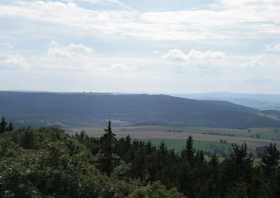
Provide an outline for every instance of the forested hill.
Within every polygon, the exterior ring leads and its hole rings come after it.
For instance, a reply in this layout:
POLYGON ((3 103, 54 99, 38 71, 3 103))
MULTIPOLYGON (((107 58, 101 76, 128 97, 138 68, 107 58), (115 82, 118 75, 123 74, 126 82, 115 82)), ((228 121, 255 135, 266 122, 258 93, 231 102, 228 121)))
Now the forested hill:
POLYGON ((237 128, 260 127, 280 127, 280 121, 276 118, 268 115, 258 110, 226 102, 218 101, 204 101, 187 99, 163 95, 125 94, 105 94, 83 93, 57 93, 11 92, 0 92, 0 115, 7 117, 17 123, 46 126, 44 125, 58 125, 64 127, 80 126, 101 123, 108 119, 122 121, 119 123, 136 124, 177 125, 186 126, 209 127, 237 128))

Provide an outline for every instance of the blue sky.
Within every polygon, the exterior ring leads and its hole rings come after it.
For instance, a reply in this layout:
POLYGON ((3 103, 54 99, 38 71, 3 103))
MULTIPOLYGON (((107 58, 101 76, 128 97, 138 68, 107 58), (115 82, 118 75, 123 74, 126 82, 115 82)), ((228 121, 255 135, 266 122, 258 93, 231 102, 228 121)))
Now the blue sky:
POLYGON ((280 71, 280 4, 279 0, 172 0, 21 0, 0 0, 0 90, 68 91, 129 92, 164 93, 223 92, 279 93, 280 89, 279 75, 280 71))

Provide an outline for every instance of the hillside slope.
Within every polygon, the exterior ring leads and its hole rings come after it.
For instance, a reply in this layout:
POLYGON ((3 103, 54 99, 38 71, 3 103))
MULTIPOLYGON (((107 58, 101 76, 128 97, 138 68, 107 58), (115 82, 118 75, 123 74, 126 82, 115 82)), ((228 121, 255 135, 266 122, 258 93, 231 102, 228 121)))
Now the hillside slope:
POLYGON ((205 101, 186 99, 164 95, 124 94, 64 93, 40 93, 18 92, 0 92, 0 114, 8 117, 19 123, 37 125, 79 126, 100 123, 107 119, 117 120, 132 124, 151 124, 208 127, 238 128, 259 127, 280 127, 280 121, 274 119, 257 110, 227 102, 217 101, 205 101))
POLYGON ((202 93, 186 94, 176 95, 184 98, 188 98, 202 100, 219 100, 228 101, 237 104, 254 108, 262 110, 268 110, 272 109, 276 110, 280 110, 280 95, 274 94, 260 94, 240 93, 234 93, 214 92, 211 92, 207 93, 202 93))

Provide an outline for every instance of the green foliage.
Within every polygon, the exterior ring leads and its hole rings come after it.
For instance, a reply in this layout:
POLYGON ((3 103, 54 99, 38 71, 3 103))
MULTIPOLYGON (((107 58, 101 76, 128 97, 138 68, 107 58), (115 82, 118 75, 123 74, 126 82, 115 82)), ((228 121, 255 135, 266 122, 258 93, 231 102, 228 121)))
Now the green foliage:
POLYGON ((190 136, 186 142, 184 150, 180 154, 171 149, 162 141, 157 147, 146 141, 133 140, 129 137, 116 139, 109 122, 108 126, 103 136, 99 138, 91 138, 84 132, 72 136, 65 134, 63 130, 54 128, 46 128, 36 129, 26 128, 14 130, 0 135, 0 197, 27 198, 95 198, 181 198, 185 197, 192 198, 233 198, 237 197, 246 198, 278 198, 280 194, 279 188, 280 184, 279 152, 276 146, 272 144, 265 151, 260 165, 253 164, 253 157, 248 151, 246 144, 240 145, 232 145, 232 152, 222 160, 215 155, 209 156, 203 152, 194 148, 193 140, 190 136))
POLYGON ((11 122, 7 122, 5 118, 3 117, 1 118, 0 127, 0 133, 3 133, 7 131, 13 131, 14 130, 14 126, 13 125, 11 122))
POLYGON ((193 146, 193 140, 191 136, 187 139, 185 148, 182 152, 182 158, 186 160, 191 164, 193 163, 194 158, 194 154, 195 152, 193 146))
POLYGON ((266 175, 269 176, 274 175, 277 170, 279 167, 280 152, 278 150, 275 144, 270 144, 266 149, 264 155, 262 157, 262 165, 266 175))
MULTIPOLYGON (((138 190, 146 188, 144 183, 125 178, 130 166, 123 162, 118 166, 114 167, 113 176, 109 177, 101 173, 96 167, 97 163, 96 160, 97 156, 88 148, 92 148, 91 143, 98 144, 85 135, 82 137, 78 135, 73 137, 66 135, 61 129, 34 129, 26 128, 3 134, 0 137, 0 197, 7 198, 49 198, 53 197, 62 198, 116 198, 133 197, 138 190), (85 140, 86 144, 82 143, 85 140)), ((143 196, 150 196, 148 193, 155 191, 159 195, 167 195, 164 197, 171 197, 168 195, 178 194, 178 198, 184 198, 174 190, 169 190, 158 183, 158 187, 146 187, 151 189, 143 196)))
POLYGON ((13 131, 14 129, 13 123, 10 122, 7 127, 7 131, 13 131))
POLYGON ((252 155, 248 153, 246 144, 242 144, 241 146, 234 144, 232 146, 233 151, 230 156, 229 159, 226 160, 226 163, 228 163, 229 167, 228 166, 229 170, 234 178, 237 178, 245 176, 249 176, 250 173, 252 169, 253 163, 252 155))
POLYGON ((7 124, 8 124, 4 117, 1 118, 0 127, 0 133, 1 133, 5 132, 7 128, 7 124))
POLYGON ((36 147, 36 137, 33 132, 33 130, 27 129, 27 131, 26 129, 20 138, 20 142, 21 140, 20 145, 25 149, 32 149, 36 147))
POLYGON ((105 133, 100 139, 100 149, 98 155, 99 153, 99 162, 98 166, 102 171, 108 175, 112 175, 111 174, 114 168, 118 162, 118 156, 114 155, 113 150, 113 149, 115 146, 117 139, 116 141, 115 135, 112 131, 111 124, 110 120, 108 123, 108 127, 109 128, 105 129, 105 133))
POLYGON ((163 186, 159 183, 153 183, 155 184, 145 186, 137 189, 131 194, 127 197, 130 198, 181 198, 183 195, 179 193, 174 189, 168 190, 163 186))

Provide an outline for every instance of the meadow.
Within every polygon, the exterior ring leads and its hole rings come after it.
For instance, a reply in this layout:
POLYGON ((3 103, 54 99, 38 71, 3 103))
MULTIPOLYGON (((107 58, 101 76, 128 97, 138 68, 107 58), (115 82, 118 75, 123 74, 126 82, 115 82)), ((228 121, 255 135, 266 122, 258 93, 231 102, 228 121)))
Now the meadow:
MULTIPOLYGON (((239 129, 213 128, 191 128, 183 127, 161 126, 129 126, 125 127, 114 127, 113 132, 119 137, 124 137, 128 135, 134 139, 138 139, 143 140, 147 142, 149 141, 155 145, 159 145, 162 141, 166 144, 168 148, 173 149, 177 152, 179 152, 184 148, 186 140, 189 136, 192 136, 194 140, 194 147, 198 150, 202 150, 206 152, 213 153, 217 153, 222 155, 226 155, 230 152, 232 144, 239 144, 246 143, 250 152, 255 153, 257 147, 262 147, 270 143, 274 143, 279 146, 280 144, 280 129, 276 128, 261 128, 239 129)), ((75 133, 84 130, 89 135, 93 137, 98 137, 103 136, 104 132, 103 128, 97 127, 91 128, 83 128, 67 129, 68 133, 75 133)))

